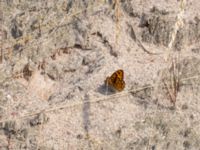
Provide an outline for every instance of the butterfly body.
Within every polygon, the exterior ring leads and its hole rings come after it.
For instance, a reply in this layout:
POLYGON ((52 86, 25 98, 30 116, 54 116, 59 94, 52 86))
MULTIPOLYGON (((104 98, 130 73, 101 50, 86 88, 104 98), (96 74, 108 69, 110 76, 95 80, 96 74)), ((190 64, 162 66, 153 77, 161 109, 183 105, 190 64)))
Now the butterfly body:
POLYGON ((107 85, 118 91, 122 91, 125 87, 124 74, 123 70, 118 70, 114 72, 111 76, 106 78, 105 83, 107 85))

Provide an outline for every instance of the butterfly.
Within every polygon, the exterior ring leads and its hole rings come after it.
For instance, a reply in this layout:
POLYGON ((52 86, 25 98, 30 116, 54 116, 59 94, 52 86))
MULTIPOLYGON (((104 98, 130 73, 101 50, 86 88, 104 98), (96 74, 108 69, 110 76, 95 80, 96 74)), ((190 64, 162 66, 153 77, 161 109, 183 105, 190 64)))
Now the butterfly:
POLYGON ((115 90, 120 92, 121 91, 125 88, 124 74, 123 70, 120 69, 120 70, 115 71, 111 76, 106 78, 105 83, 107 87, 108 84, 108 86, 113 88, 115 90))

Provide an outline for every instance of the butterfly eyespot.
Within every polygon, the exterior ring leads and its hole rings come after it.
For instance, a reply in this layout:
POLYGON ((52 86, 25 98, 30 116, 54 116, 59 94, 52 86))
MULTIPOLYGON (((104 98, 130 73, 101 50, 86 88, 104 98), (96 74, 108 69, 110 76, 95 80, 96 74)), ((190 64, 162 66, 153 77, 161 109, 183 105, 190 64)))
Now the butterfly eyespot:
POLYGON ((117 91, 122 91, 125 87, 124 74, 123 70, 118 70, 114 72, 111 76, 106 78, 105 82, 106 86, 107 86, 111 87, 117 91))

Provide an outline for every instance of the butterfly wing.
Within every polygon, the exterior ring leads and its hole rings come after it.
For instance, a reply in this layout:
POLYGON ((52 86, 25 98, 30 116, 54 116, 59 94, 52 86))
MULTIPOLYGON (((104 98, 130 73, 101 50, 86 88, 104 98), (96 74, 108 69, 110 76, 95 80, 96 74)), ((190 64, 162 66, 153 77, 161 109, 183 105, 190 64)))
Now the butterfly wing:
POLYGON ((107 77, 105 81, 105 84, 110 86, 114 86, 112 85, 114 84, 116 79, 117 79, 117 76, 114 72, 111 77, 107 77))
POLYGON ((118 70, 114 73, 112 73, 117 75, 117 79, 118 78, 121 80, 125 79, 124 78, 124 74, 123 70, 118 70))
POLYGON ((117 78, 118 78, 118 76, 117 72, 114 72, 109 78, 110 83, 113 84, 115 83, 117 78))
POLYGON ((123 80, 124 76, 124 74, 123 70, 118 70, 116 71, 112 74, 110 78, 111 82, 115 83, 116 81, 116 79, 123 80))
POLYGON ((122 91, 125 87, 125 83, 124 80, 119 80, 121 79, 117 78, 114 84, 113 83, 113 87, 118 91, 122 91))
POLYGON ((107 84, 115 89, 119 91, 122 91, 124 89, 125 85, 125 83, 123 79, 124 78, 124 74, 123 70, 117 70, 117 71, 113 73, 109 78, 108 76, 105 82, 107 84))

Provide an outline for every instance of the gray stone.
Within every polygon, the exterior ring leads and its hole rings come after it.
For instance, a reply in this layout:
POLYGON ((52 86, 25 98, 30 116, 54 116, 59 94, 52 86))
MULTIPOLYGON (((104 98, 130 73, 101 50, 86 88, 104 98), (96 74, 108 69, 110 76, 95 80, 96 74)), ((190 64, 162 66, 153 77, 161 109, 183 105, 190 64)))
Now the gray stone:
POLYGON ((153 14, 147 17, 143 15, 143 16, 141 19, 140 26, 145 27, 142 33, 142 41, 155 44, 160 44, 165 46, 169 46, 168 45, 170 41, 171 35, 173 30, 173 26, 175 23, 174 18, 167 16, 169 15, 164 15, 157 13, 153 13, 153 14))
POLYGON ((19 24, 15 21, 17 20, 13 20, 11 23, 11 33, 14 39, 15 37, 15 39, 22 36, 23 34, 22 30, 20 29, 19 24))
POLYGON ((44 113, 41 113, 37 115, 34 119, 30 120, 30 125, 34 127, 35 126, 47 123, 49 119, 44 113))

